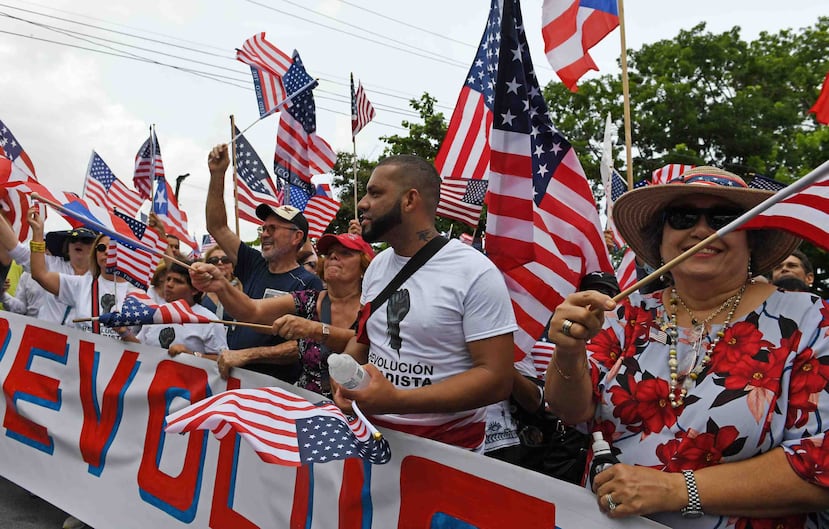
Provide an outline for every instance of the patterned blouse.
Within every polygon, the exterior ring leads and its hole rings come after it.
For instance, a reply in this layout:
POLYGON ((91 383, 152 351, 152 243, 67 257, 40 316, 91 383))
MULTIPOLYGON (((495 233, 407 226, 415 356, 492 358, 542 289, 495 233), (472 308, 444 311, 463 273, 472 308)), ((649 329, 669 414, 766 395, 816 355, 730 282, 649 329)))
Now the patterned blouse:
MULTIPOLYGON (((298 345, 302 370, 296 385, 323 395, 328 398, 332 397, 329 377, 328 362, 328 356, 331 352, 324 346, 313 340, 307 339, 298 339, 298 345)), ((291 292, 295 303, 295 315, 314 321, 321 321, 317 309, 317 302, 320 292, 315 290, 303 290, 291 292)))
MULTIPOLYGON (((603 330, 587 345, 597 409, 593 430, 601 430, 621 462, 674 472, 747 459, 782 446, 793 470, 805 481, 829 488, 829 444, 822 445, 829 423, 829 304, 812 294, 776 291, 756 310, 730 324, 712 354, 711 362, 700 374, 679 408, 672 408, 668 400, 669 383, 668 346, 664 328, 669 321, 659 293, 633 297, 607 316, 603 330)), ((781 519, 754 519, 709 515, 697 520, 685 520, 677 513, 661 513, 650 517, 673 528, 808 528, 829 527, 826 513, 793 516, 781 519)), ((715 325, 701 341, 695 340, 691 329, 679 328, 679 375, 687 374, 700 359, 722 325, 715 325)))

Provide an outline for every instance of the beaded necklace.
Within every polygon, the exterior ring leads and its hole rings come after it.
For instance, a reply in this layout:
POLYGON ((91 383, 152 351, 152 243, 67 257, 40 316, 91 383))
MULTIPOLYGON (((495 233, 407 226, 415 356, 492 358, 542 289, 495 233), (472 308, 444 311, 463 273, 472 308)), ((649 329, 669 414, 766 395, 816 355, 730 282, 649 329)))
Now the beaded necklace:
MULTIPOLYGON (((680 388, 679 381, 677 351, 678 338, 677 311, 677 303, 681 304, 691 317, 693 325, 700 327, 690 310, 678 295, 674 287, 671 291, 670 305, 671 309, 670 323, 665 330, 670 338, 669 358, 668 363, 670 374, 668 399, 673 408, 681 407, 684 403, 684 399, 690 389, 697 379, 699 375, 709 364, 715 347, 724 335, 726 329, 729 325, 747 287, 747 283, 741 287, 738 293, 728 299, 711 315, 702 322, 702 333, 704 333, 704 327, 709 322, 726 307, 730 306, 728 313, 721 329, 717 331, 714 339, 710 341, 701 362, 692 369, 684 379, 680 388)), ((700 336, 696 347, 701 347, 702 336, 700 336)))

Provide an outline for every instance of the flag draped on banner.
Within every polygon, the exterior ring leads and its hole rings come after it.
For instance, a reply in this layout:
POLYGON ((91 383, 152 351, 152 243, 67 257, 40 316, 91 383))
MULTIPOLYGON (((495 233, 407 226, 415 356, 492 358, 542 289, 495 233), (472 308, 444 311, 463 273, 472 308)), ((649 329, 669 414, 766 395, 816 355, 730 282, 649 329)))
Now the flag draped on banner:
POLYGON ((155 196, 153 200, 153 211, 164 224, 166 234, 174 236, 184 243, 191 247, 195 247, 196 243, 188 233, 187 218, 186 214, 183 210, 179 209, 174 193, 170 185, 164 178, 158 180, 155 196))
MULTIPOLYGON (((310 183, 312 175, 330 172, 336 160, 336 153, 327 142, 316 134, 316 117, 312 86, 293 97, 291 107, 281 112, 277 135, 274 162, 276 176, 287 182, 298 180, 310 183)), ((293 63, 283 78, 286 90, 293 95, 313 80, 306 72, 298 53, 294 50, 293 63)))
POLYGON ((137 240, 148 247, 157 251, 151 252, 137 248, 133 249, 123 246, 116 246, 113 252, 112 245, 108 253, 106 266, 107 272, 123 277, 133 285, 140 289, 147 290, 153 275, 158 266, 167 247, 167 240, 146 224, 116 210, 115 215, 121 218, 129 227, 137 240))
POLYGON ((385 464, 391 459, 390 446, 384 438, 377 439, 372 436, 365 422, 357 418, 349 419, 331 402, 315 404, 278 387, 230 390, 205 399, 167 416, 167 433, 187 433, 198 429, 211 430, 219 440, 230 434, 236 434, 249 443, 264 462, 281 465, 296 466, 358 457, 374 464, 385 464))
POLYGON ((665 184, 677 178, 687 171, 694 168, 694 165, 680 164, 668 164, 652 172, 651 184, 656 185, 665 184))
MULTIPOLYGON (((481 130, 481 141, 487 136, 481 128, 487 123, 493 123, 489 136, 490 158, 475 162, 489 167, 487 235, 487 253, 503 274, 510 293, 519 328, 515 335, 517 361, 530 352, 556 306, 570 293, 575 291, 582 276, 595 270, 613 273, 592 192, 575 153, 563 135, 554 128, 533 70, 522 22, 519 1, 505 0, 501 11, 498 0, 493 0, 485 32, 463 90, 477 98, 492 97, 492 107, 477 116, 478 123, 467 123, 468 130, 481 130), (470 90, 469 79, 480 79, 483 85, 470 90)), ((465 98, 463 94, 454 115, 465 112, 465 98)))
POLYGON ((111 170, 101 157, 93 149, 87 172, 82 197, 102 207, 113 207, 127 213, 131 217, 136 217, 143 201, 139 194, 130 189, 113 174, 111 170))
POLYGON ((459 221, 474 227, 478 226, 488 185, 488 180, 476 179, 465 179, 447 178, 442 180, 440 188, 440 198, 436 213, 438 216, 459 221))
POLYGON ((142 199, 150 199, 152 192, 152 183, 154 179, 161 178, 165 176, 161 155, 160 148, 154 128, 151 128, 150 135, 148 139, 143 143, 136 155, 133 182, 135 188, 142 199))
POLYGON ((572 91, 576 91, 578 81, 587 71, 599 70, 588 51, 619 25, 617 0, 544 0, 542 8, 542 33, 547 59, 565 85, 572 91))
POLYGON ((361 83, 358 82, 358 87, 355 93, 353 74, 350 76, 351 82, 351 106, 352 138, 375 117, 375 110, 371 103, 367 97, 361 83))
POLYGON ((101 315, 99 319, 101 324, 112 327, 152 324, 166 324, 211 323, 211 319, 195 313, 185 300, 180 299, 170 303, 156 304, 146 293, 134 291, 127 294, 122 305, 120 312, 113 312, 101 315))
POLYGON ((823 83, 821 92, 815 104, 810 108, 809 112, 815 114, 815 118, 820 124, 829 125, 829 73, 827 73, 823 83))
POLYGON ((262 223, 255 213, 256 207, 260 204, 266 204, 275 208, 282 205, 282 193, 276 186, 264 164, 247 139, 234 126, 234 137, 236 137, 236 158, 238 214, 239 218, 256 224, 262 223))
POLYGON ((36 179, 36 173, 31 159, 7 126, 0 120, 0 156, 9 159, 13 164, 12 168, 14 172, 18 171, 22 172, 25 176, 36 179))
POLYGON ((261 118, 274 111, 277 106, 286 98, 286 90, 282 79, 292 64, 291 58, 267 40, 264 31, 246 40, 241 49, 237 49, 236 59, 250 66, 261 118))

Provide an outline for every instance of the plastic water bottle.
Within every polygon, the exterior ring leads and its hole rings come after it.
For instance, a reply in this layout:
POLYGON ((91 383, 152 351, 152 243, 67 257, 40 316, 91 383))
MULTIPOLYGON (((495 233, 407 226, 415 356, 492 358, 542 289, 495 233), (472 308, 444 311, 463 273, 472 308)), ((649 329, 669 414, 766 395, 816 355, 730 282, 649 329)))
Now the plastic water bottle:
POLYGON ((329 371, 330 377, 343 387, 350 390, 358 390, 362 389, 368 385, 370 378, 363 367, 352 357, 346 354, 333 353, 328 356, 329 371))
POLYGON ((592 446, 593 456, 590 472, 590 482, 592 487, 595 476, 599 473, 615 464, 619 463, 618 459, 613 454, 610 446, 608 442, 604 440, 602 432, 598 431, 592 433, 593 438, 593 442, 592 446))

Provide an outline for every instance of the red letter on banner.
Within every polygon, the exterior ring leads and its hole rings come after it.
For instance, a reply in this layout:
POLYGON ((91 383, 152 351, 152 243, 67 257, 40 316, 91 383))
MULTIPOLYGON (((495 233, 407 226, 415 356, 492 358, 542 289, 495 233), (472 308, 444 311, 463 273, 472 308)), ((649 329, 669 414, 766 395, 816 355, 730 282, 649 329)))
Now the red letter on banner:
POLYGON ((447 523, 456 520, 478 527, 554 527, 555 515, 555 506, 545 501, 508 488, 501 485, 421 457, 407 455, 402 462, 401 469, 399 528, 418 528, 439 526, 432 521, 447 523))
POLYGON ((97 378, 100 352, 95 351, 93 343, 81 340, 79 347, 80 396, 83 412, 83 423, 80 440, 80 450, 84 461, 89 464, 89 473, 100 477, 104 467, 107 452, 116 434, 122 418, 124 394, 138 370, 138 353, 125 351, 122 355, 111 379, 104 391, 101 406, 98 405, 97 394, 97 378))
MULTIPOLYGON (((3 425, 7 430, 7 436, 49 454, 54 452, 54 443, 46 428, 18 414, 16 408, 16 401, 23 400, 54 410, 60 409, 61 399, 60 381, 29 370, 33 356, 38 356, 54 360, 66 365, 67 355, 67 337, 63 334, 30 325, 26 325, 17 354, 3 385, 3 389, 7 404, 3 425)), ((8 339, 8 321, 0 318, 0 335, 8 339)))
POLYGON ((149 415, 143 455, 138 474, 139 491, 142 499, 183 522, 188 523, 195 519, 200 493, 205 449, 209 432, 203 431, 188 433, 187 449, 183 466, 179 476, 171 476, 158 469, 166 434, 164 430, 165 418, 170 411, 170 404, 177 396, 194 403, 210 396, 207 375, 203 369, 172 361, 166 360, 158 364, 155 375, 148 391, 149 415))
MULTIPOLYGON (((225 436, 220 442, 216 476, 214 483, 214 490, 209 525, 212 529, 258 529, 257 525, 233 509, 232 498, 235 491, 235 481, 238 456, 238 445, 240 437, 234 434, 225 436)), ((240 389, 240 379, 229 377, 226 390, 240 389)))

